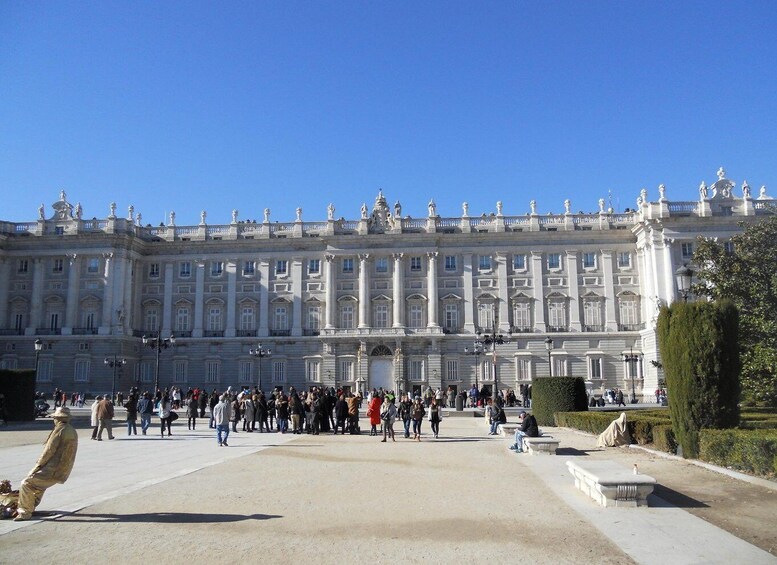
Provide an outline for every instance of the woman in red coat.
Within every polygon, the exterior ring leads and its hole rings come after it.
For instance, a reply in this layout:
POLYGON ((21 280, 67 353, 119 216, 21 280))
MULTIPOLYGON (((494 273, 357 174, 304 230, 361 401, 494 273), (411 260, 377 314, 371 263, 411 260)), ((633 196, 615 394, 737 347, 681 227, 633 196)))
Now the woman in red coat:
POLYGON ((381 410, 382 400, 375 392, 373 395, 368 406, 367 414, 370 419, 371 428, 370 435, 374 436, 378 435, 376 426, 382 423, 380 415, 381 410))

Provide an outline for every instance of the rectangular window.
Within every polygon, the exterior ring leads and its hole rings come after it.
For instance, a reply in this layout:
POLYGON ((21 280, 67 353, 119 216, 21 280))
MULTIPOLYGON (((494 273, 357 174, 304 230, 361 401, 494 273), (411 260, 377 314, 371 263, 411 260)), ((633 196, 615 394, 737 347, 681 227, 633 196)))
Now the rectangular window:
POLYGON ((308 263, 308 273, 312 275, 321 273, 320 272, 320 259, 310 259, 308 263))
POLYGON ((694 244, 691 242, 681 243, 681 251, 683 259, 690 259, 693 257, 694 249, 694 244))
POLYGON ((149 278, 159 278, 160 274, 160 267, 159 263, 153 263, 149 265, 149 278))
POLYGON ((74 376, 74 382, 89 382, 90 365, 90 361, 87 359, 78 359, 75 361, 74 376))
POLYGON ((279 360, 274 360, 272 366, 272 376, 273 382, 285 382, 285 361, 279 360))
POLYGON ((454 331, 459 329, 458 312, 458 304, 454 303, 450 303, 445 305, 444 324, 444 328, 449 330, 454 331))
POLYGON ((354 329, 354 307, 350 305, 345 305, 341 307, 341 329, 354 329))
POLYGON ((479 271, 490 271, 492 267, 492 259, 490 255, 479 255, 479 271))
POLYGON ((241 308, 240 325, 240 329, 246 331, 255 329, 255 310, 253 306, 244 306, 241 308))
POLYGON ((388 305, 384 304, 379 304, 375 306, 374 321, 374 326, 378 328, 388 328, 388 305))
POLYGON ((588 357, 588 374, 589 380, 602 378, 602 359, 599 357, 588 357))
POLYGON ((618 268, 631 268, 631 253, 627 252, 618 252, 618 268))
POLYGON ((18 273, 26 273, 28 272, 28 268, 29 262, 27 259, 22 259, 18 261, 18 270, 17 268, 18 273))
POLYGON ((516 362, 516 379, 519 381, 529 381, 532 379, 531 370, 531 359, 526 357, 519 357, 516 362))
POLYGON ((409 370, 410 368, 410 380, 417 381, 424 381, 424 360, 411 360, 409 370))
POLYGON ((480 329, 485 330, 490 330, 493 324, 494 318, 494 305, 491 303, 478 303, 478 324, 480 329))
POLYGON ((89 258, 87 262, 87 272, 90 273, 98 273, 99 271, 99 259, 97 258, 89 258))
POLYGON ((567 376, 567 359, 563 356, 557 356, 552 358, 553 366, 553 377, 560 377, 567 376))
POLYGON ((410 304, 409 321, 409 328, 419 328, 423 327, 423 306, 419 304, 410 304))
POLYGON ((457 271, 457 265, 456 256, 450 255, 444 257, 444 271, 457 271))
POLYGON ((288 264, 289 263, 285 260, 277 260, 276 263, 275 271, 276 275, 280 276, 285 275, 287 274, 288 264))
POLYGON ((345 361, 341 361, 340 366, 340 381, 353 381, 353 361, 347 360, 345 361))
POLYGON ((590 252, 584 252, 582 256, 583 268, 588 269, 592 269, 596 267, 596 253, 590 252))
POLYGON ((276 306, 274 313, 274 330, 288 330, 288 312, 286 306, 276 306))
POLYGON ((601 323, 601 306, 600 302, 593 300, 584 301, 584 323, 586 331, 600 331, 603 329, 601 323))
POLYGON ((190 328, 190 309, 187 307, 179 307, 176 311, 176 331, 181 332, 188 332, 190 328))
POLYGON ((253 276, 255 273, 255 262, 253 261, 245 261, 243 265, 243 275, 246 276, 253 276))
POLYGON ((307 360, 306 363, 306 375, 307 381, 312 382, 320 382, 320 362, 317 360, 307 360))
POLYGON ((321 310, 320 306, 308 306, 307 315, 307 328, 313 330, 317 330, 320 328, 321 310))
POLYGON ((82 316, 82 327, 88 329, 94 329, 96 325, 95 322, 96 316, 95 312, 84 312, 82 316))
POLYGON ((64 264, 63 259, 59 258, 55 259, 53 259, 52 266, 52 272, 57 273, 61 273, 63 272, 64 264))
POLYGON ((253 383, 253 363, 250 361, 240 361, 238 367, 238 377, 240 383, 253 383))
POLYGON ((526 270, 526 255, 513 255, 513 270, 518 271, 522 271, 526 270))
POLYGON ((179 276, 182 278, 189 278, 191 275, 191 262, 187 261, 179 263, 179 276))
POLYGON ((550 329, 554 331, 566 331, 565 304, 562 302, 550 302, 548 305, 548 318, 550 329))
POLYGON ((638 315, 637 300, 621 300, 619 304, 620 322, 624 330, 638 329, 639 319, 638 315))
POLYGON ((174 382, 179 383, 186 383, 188 376, 188 362, 185 360, 175 360, 174 365, 174 382))
POLYGON ((138 364, 138 368, 139 378, 142 383, 153 383, 154 379, 154 366, 151 361, 144 361, 138 364))
POLYGON ((446 377, 448 381, 455 381, 459 380, 458 371, 458 360, 448 360, 446 363, 446 377))
POLYGON ((206 360, 206 382, 211 383, 220 383, 220 362, 217 360, 206 360))
POLYGON ((415 256, 410 258, 410 271, 413 272, 420 272, 422 269, 422 260, 420 256, 415 256))
POLYGON ((532 328, 530 304, 526 302, 519 302, 514 304, 513 309, 513 324, 517 331, 527 331, 532 328))
POLYGON ((211 264, 211 276, 218 277, 223 273, 224 265, 223 261, 212 261, 211 264))
POLYGON ((59 329, 59 313, 50 313, 49 318, 49 329, 51 330, 55 330, 59 329))
MULTIPOLYGON (((37 382, 51 382, 53 373, 53 359, 40 359, 38 363, 38 369, 36 374, 37 382)), ((5 368, 11 368, 10 366, 5 368)))
POLYGON ((560 253, 548 253, 547 256, 547 263, 548 269, 560 269, 560 253))
POLYGON ((16 313, 14 316, 14 328, 18 331, 23 329, 24 327, 24 314, 20 313, 16 313))
POLYGON ((342 263, 342 272, 345 273, 353 273, 354 271, 354 263, 353 258, 343 258, 342 263))
POLYGON ((218 331, 222 330, 222 315, 220 307, 208 307, 208 331, 218 331))
POLYGON ((158 328, 158 310, 155 308, 150 308, 146 310, 144 329, 147 331, 156 331, 158 328))
POLYGON ((388 259, 385 257, 380 257, 375 260, 375 269, 377 273, 388 273, 388 259))

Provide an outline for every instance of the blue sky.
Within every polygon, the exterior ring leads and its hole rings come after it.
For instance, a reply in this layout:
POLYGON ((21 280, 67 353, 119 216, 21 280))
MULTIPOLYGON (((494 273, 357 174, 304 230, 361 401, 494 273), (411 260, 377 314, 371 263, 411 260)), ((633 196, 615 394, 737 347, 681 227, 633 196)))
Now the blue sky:
POLYGON ((494 211, 497 199, 504 202, 504 214, 524 214, 534 198, 541 213, 562 211, 564 198, 571 198, 573 210, 593 211, 610 190, 617 210, 632 206, 643 186, 654 199, 662 182, 671 200, 695 200, 700 180, 713 181, 720 165, 739 186, 745 178, 755 191, 764 183, 777 196, 777 33, 777 11, 773 2, 176 2, 0 2, 0 220, 33 221, 41 201, 49 208, 63 188, 71 202, 82 202, 85 217, 105 217, 113 200, 122 212, 131 204, 155 225, 173 208, 181 225, 198 223, 200 209, 208 210, 208 224, 228 223, 234 207, 243 219, 260 219, 265 206, 272 209, 272 221, 292 221, 299 205, 306 221, 325 219, 327 203, 334 202, 337 217, 357 218, 362 201, 370 205, 381 187, 390 203, 401 200, 404 214, 423 216, 432 197, 442 216, 459 216, 462 201, 469 201, 471 215, 494 211))

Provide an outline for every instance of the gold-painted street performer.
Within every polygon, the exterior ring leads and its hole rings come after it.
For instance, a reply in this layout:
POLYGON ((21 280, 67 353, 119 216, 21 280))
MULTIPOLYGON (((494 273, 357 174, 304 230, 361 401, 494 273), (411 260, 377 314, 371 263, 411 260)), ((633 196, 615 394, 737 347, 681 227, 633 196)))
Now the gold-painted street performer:
POLYGON ((65 482, 70 475, 75 459, 78 443, 77 432, 70 423, 71 416, 69 408, 63 406, 58 408, 52 416, 55 422, 54 428, 48 437, 43 452, 35 466, 22 482, 20 487, 17 514, 14 520, 19 521, 29 520, 35 508, 39 505, 46 490, 55 484, 65 482))

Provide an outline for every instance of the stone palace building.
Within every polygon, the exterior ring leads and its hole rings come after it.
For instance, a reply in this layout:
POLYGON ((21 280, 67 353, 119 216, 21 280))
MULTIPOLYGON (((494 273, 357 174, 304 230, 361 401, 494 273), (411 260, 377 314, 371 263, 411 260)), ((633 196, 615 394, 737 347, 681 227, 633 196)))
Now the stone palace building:
POLYGON ((440 218, 432 201, 426 218, 403 217, 400 204, 389 205, 382 194, 354 220, 337 218, 331 204, 323 221, 307 222, 298 208, 295 221, 279 223, 265 209, 262 221, 242 221, 234 210, 229 225, 209 225, 203 210, 199 225, 177 226, 173 212, 166 226, 143 226, 131 206, 125 217, 118 217, 114 203, 106 219, 85 219, 80 204, 73 206, 62 192, 49 215, 41 204, 36 222, 0 222, 0 363, 6 368, 36 368, 40 389, 99 393, 111 391, 115 372, 108 361, 127 359, 116 371, 116 388, 168 386, 217 388, 261 385, 262 389, 319 386, 402 389, 493 387, 495 380, 502 391, 550 375, 583 376, 594 393, 614 386, 650 399, 661 378, 655 331, 658 308, 678 298, 674 270, 690 261, 699 235, 726 241, 746 223, 775 212, 775 203, 763 187, 755 198, 746 182, 738 189, 721 168, 713 185, 701 184, 693 201, 670 201, 662 184, 654 201, 643 189, 634 208, 615 214, 602 199, 595 213, 573 213, 569 199, 562 214, 539 214, 533 200, 527 214, 506 216, 499 201, 493 213, 472 217, 465 202, 460 217, 440 218), (172 348, 147 347, 143 336, 176 336, 172 348))

